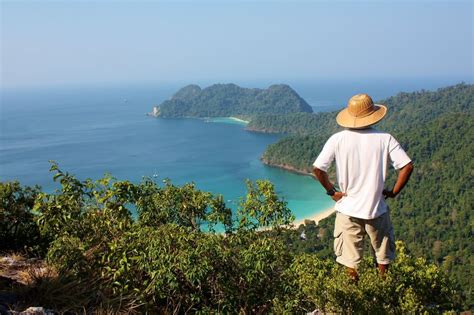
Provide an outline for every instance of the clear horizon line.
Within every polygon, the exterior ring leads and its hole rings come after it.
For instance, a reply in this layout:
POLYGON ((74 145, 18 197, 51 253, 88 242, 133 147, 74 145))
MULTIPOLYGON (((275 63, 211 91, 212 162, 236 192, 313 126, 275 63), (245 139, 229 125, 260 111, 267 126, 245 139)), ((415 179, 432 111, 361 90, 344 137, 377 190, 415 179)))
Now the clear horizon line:
POLYGON ((164 85, 170 87, 181 85, 195 84, 204 86, 216 84, 225 84, 232 83, 239 84, 252 83, 279 84, 298 83, 321 82, 342 82, 347 83, 354 82, 393 81, 397 82, 404 81, 428 80, 432 82, 450 81, 454 84, 463 83, 470 84, 474 84, 474 75, 470 76, 465 76, 389 76, 385 77, 381 76, 377 77, 307 77, 281 79, 269 78, 243 78, 225 79, 221 78, 211 79, 200 79, 196 78, 192 79, 169 80, 117 81, 76 82, 36 84, 32 85, 27 84, 23 85, 6 85, 0 84, 0 90, 11 90, 51 88, 77 88, 82 87, 87 88, 102 87, 107 88, 128 86, 132 87, 137 86, 164 85))

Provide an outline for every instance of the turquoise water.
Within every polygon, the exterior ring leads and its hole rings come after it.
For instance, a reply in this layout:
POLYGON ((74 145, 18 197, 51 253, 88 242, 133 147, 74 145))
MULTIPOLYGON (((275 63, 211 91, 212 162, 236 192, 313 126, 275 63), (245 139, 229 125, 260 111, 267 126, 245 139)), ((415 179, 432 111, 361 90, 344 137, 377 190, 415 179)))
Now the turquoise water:
POLYGON ((286 201, 298 220, 330 207, 332 203, 318 183, 311 178, 264 166, 259 159, 265 148, 277 140, 279 136, 244 131, 245 124, 228 118, 217 118, 205 120, 193 119, 158 119, 144 115, 157 103, 171 95, 172 89, 150 89, 142 88, 112 89, 34 90, 25 92, 9 91, 2 95, 0 149, 0 179, 4 181, 15 179, 26 185, 40 184, 44 189, 51 191, 55 186, 50 173, 48 160, 56 160, 62 169, 74 174, 81 179, 101 177, 106 171, 119 179, 126 179, 138 182, 144 176, 154 176, 158 181, 167 177, 177 184, 194 181, 199 189, 222 194, 229 205, 235 209, 241 197, 245 196, 245 179, 269 179, 274 183, 277 191, 286 201))

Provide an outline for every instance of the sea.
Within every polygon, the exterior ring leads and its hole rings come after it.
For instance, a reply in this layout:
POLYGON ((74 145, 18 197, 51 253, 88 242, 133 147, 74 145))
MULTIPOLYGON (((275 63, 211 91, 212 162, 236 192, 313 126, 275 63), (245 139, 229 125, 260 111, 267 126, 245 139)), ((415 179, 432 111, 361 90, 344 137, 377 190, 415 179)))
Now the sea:
MULTIPOLYGON (((274 185, 277 192, 288 204, 297 220, 308 218, 333 206, 333 202, 318 183, 312 178, 261 164, 260 158, 266 147, 285 135, 267 134, 248 132, 243 124, 227 118, 211 119, 163 119, 147 116, 154 106, 167 99, 185 84, 179 83, 145 83, 134 84, 83 86, 56 86, 1 89, 0 118, 0 182, 17 180, 24 185, 40 185, 44 191, 53 192, 58 186, 49 170, 51 161, 57 162, 62 170, 73 174, 82 180, 88 178, 97 179, 108 173, 119 180, 139 182, 145 177, 149 177, 160 183, 167 178, 175 184, 194 182, 198 189, 223 195, 227 204, 235 211, 246 192, 245 180, 269 179, 274 185)), ((341 109, 349 97, 362 91, 371 94, 374 99, 381 99, 403 91, 409 92, 421 89, 432 89, 459 82, 443 80, 373 80, 368 82, 354 81, 310 81, 289 83, 313 108, 315 112, 341 109)), ((241 86, 265 88, 276 82, 235 82, 241 86)))

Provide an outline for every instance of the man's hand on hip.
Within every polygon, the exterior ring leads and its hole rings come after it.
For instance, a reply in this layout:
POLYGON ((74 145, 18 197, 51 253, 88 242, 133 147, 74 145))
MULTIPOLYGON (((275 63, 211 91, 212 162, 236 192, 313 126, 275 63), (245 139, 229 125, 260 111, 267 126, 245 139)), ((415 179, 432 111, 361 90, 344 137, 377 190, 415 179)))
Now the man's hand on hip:
POLYGON ((390 198, 395 198, 396 195, 394 194, 393 190, 388 190, 384 189, 382 195, 383 193, 383 195, 385 199, 390 198))
POLYGON ((340 192, 335 192, 333 196, 331 196, 332 199, 337 202, 338 201, 344 197, 345 196, 347 196, 346 193, 340 192))
POLYGON ((408 181, 410 177, 413 170, 413 164, 414 163, 410 162, 400 169, 397 180, 393 189, 391 190, 385 190, 384 189, 383 194, 386 200, 388 198, 393 198, 397 196, 406 184, 408 181))

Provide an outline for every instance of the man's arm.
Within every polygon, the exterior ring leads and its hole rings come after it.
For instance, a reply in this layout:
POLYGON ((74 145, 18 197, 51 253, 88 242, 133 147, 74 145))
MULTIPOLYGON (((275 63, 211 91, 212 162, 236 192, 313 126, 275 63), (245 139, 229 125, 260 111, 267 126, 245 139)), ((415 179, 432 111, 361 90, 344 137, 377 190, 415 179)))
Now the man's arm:
POLYGON ((412 173, 414 167, 412 162, 410 162, 399 170, 398 177, 396 182, 394 186, 391 190, 385 190, 383 191, 383 195, 387 198, 393 198, 397 196, 401 191, 407 183, 412 173))
MULTIPOLYGON (((323 171, 316 167, 313 167, 313 172, 316 177, 324 188, 328 191, 334 188, 334 186, 329 180, 327 172, 323 171)), ((332 199, 337 202, 338 201, 344 196, 346 196, 346 194, 341 192, 335 192, 333 196, 331 196, 332 199)))

